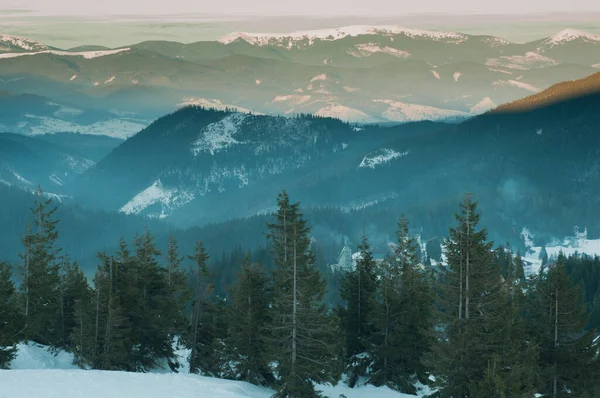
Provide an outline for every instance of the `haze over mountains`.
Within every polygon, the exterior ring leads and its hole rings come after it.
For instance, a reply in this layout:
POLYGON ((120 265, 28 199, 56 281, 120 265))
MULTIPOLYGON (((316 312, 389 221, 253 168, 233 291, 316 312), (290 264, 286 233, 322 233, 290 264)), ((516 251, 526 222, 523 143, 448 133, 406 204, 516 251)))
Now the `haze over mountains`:
POLYGON ((303 113, 334 117, 350 122, 367 123, 403 122, 426 119, 458 121, 500 105, 542 90, 553 84, 590 75, 600 67, 600 37, 568 28, 551 37, 523 44, 512 43, 495 37, 408 29, 392 26, 351 26, 335 29, 279 34, 232 33, 216 41, 185 44, 165 41, 143 42, 116 49, 92 46, 63 49, 52 48, 36 41, 5 35, 0 36, 0 89, 11 95, 11 103, 20 103, 7 114, 0 115, 0 130, 30 135, 57 132, 79 132, 125 138, 131 136, 155 119, 184 105, 192 104, 223 109, 227 107, 247 112, 288 115, 303 113), (12 101, 21 94, 34 95, 12 101))

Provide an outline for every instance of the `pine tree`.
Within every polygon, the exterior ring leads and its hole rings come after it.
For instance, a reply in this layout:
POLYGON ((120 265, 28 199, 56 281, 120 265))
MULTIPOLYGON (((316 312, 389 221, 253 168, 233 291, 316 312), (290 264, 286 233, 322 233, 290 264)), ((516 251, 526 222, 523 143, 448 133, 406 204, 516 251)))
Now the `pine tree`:
MULTIPOLYGON (((176 316, 180 313, 175 297, 172 293, 168 275, 172 271, 160 266, 158 259, 161 254, 156 247, 154 238, 147 229, 144 234, 136 236, 134 241, 135 251, 136 290, 138 295, 134 311, 128 312, 128 316, 132 323, 134 343, 134 359, 137 369, 146 371, 156 367, 165 360, 171 368, 174 366, 173 331, 176 316)), ((123 302, 124 308, 129 311, 129 302, 123 302)))
POLYGON ((215 363, 213 352, 213 342, 214 336, 212 326, 213 321, 211 304, 209 298, 214 290, 214 286, 210 281, 211 276, 207 264, 209 257, 204 247, 202 242, 197 242, 194 255, 189 257, 194 263, 193 305, 192 306, 190 335, 188 339, 191 350, 189 361, 190 367, 189 369, 190 373, 198 373, 210 375, 215 375, 217 367, 215 363))
POLYGON ((292 203, 284 190, 277 197, 278 211, 274 214, 275 222, 268 224, 269 232, 268 236, 272 243, 272 248, 276 266, 273 275, 273 288, 274 294, 271 312, 272 316, 271 357, 277 362, 276 371, 279 376, 276 397, 314 397, 319 395, 314 389, 314 383, 319 383, 332 381, 335 364, 336 345, 334 335, 337 324, 322 302, 325 291, 325 283, 319 271, 315 269, 314 256, 311 250, 310 230, 299 208, 299 203, 292 203))
POLYGON ((269 303, 268 280, 260 263, 252 264, 249 256, 246 256, 237 277, 237 281, 230 294, 231 302, 229 310, 229 336, 227 340, 227 344, 232 353, 231 358, 235 366, 226 377, 246 381, 260 385, 266 385, 273 381, 267 361, 267 330, 269 303))
POLYGON ((56 226, 58 221, 53 218, 57 208, 52 206, 51 198, 44 200, 42 191, 38 188, 34 205, 31 210, 35 227, 33 231, 29 226, 23 240, 24 252, 20 255, 23 260, 21 293, 23 297, 26 326, 24 334, 25 339, 54 347, 60 345, 62 336, 60 304, 60 280, 58 257, 60 250, 55 244, 58 237, 56 226))
MULTIPOLYGON (((440 324, 442 331, 439 337, 439 342, 435 347, 435 354, 432 366, 438 380, 439 389, 437 395, 441 397, 463 397, 474 396, 472 392, 481 388, 486 376, 486 369, 493 368, 496 364, 490 362, 496 358, 500 369, 505 365, 505 350, 510 352, 511 342, 515 335, 512 328, 512 317, 506 318, 511 313, 510 290, 506 288, 506 281, 502 276, 501 265, 493 259, 492 242, 487 242, 487 234, 485 229, 477 230, 480 217, 476 204, 468 193, 461 205, 461 211, 456 217, 458 225, 450 230, 450 235, 445 241, 445 253, 448 260, 448 266, 443 275, 441 296, 438 304, 440 308, 440 324)), ((489 384, 489 378, 485 383, 489 384)))
POLYGON ((595 335, 593 331, 586 331, 588 316, 580 289, 570 281, 565 271, 565 257, 560 253, 555 266, 549 269, 546 275, 542 275, 536 286, 529 303, 530 312, 528 328, 533 339, 540 344, 540 363, 541 373, 539 383, 540 392, 552 398, 583 395, 591 392, 598 377, 597 349, 591 344, 595 335))
POLYGON ((184 258, 179 253, 179 247, 177 242, 172 235, 169 238, 166 262, 167 264, 167 272, 168 284, 174 308, 166 314, 172 317, 172 327, 170 332, 173 339, 179 339, 187 332, 188 324, 185 312, 186 307, 191 299, 191 293, 189 283, 189 275, 181 268, 184 258))
POLYGON ((356 263, 355 269, 347 271, 343 276, 340 295, 345 304, 337 310, 346 336, 345 350, 347 359, 346 370, 348 374, 348 385, 353 388, 360 377, 366 376, 367 370, 371 362, 370 357, 364 354, 371 352, 373 329, 372 319, 375 305, 375 294, 377 286, 376 277, 376 265, 367 236, 363 234, 361 243, 358 247, 360 253, 356 263))
POLYGON ((386 385, 394 389, 409 393, 415 393, 414 383, 426 380, 425 368, 422 363, 423 356, 430 350, 432 321, 431 311, 432 307, 432 294, 430 288, 431 281, 418 262, 418 245, 414 237, 409 234, 409 223, 403 215, 398 224, 397 235, 397 243, 394 247, 394 253, 379 266, 380 287, 377 296, 378 309, 374 321, 378 328, 378 338, 373 350, 374 361, 369 381, 376 385, 386 385))
POLYGON ((79 267, 78 262, 72 262, 67 256, 63 256, 60 265, 61 278, 60 293, 60 314, 61 318, 60 333, 61 337, 57 347, 71 351, 72 347, 71 335, 76 324, 75 311, 77 302, 89 304, 91 300, 90 288, 87 279, 79 267))
POLYGON ((11 268, 9 264, 0 262, 0 369, 8 369, 16 354, 16 345, 20 340, 24 327, 24 318, 17 300, 17 296, 15 287, 11 279, 11 268))

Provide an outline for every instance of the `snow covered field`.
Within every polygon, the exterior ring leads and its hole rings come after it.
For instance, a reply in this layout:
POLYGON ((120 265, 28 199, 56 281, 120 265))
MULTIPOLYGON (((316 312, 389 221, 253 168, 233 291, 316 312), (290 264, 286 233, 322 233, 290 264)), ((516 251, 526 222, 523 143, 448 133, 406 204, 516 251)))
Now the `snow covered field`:
MULTIPOLYGON (((0 370, 0 398, 181 398, 268 398, 274 393, 270 389, 258 387, 252 384, 182 373, 178 374, 168 373, 134 373, 111 371, 78 370, 72 363, 72 355, 62 352, 55 357, 41 346, 20 344, 17 358, 13 361, 11 370, 0 370)), ((329 398, 338 398, 342 393, 348 398, 366 397, 371 398, 410 398, 415 396, 397 393, 387 388, 368 386, 355 389, 342 385, 317 387, 329 398)))

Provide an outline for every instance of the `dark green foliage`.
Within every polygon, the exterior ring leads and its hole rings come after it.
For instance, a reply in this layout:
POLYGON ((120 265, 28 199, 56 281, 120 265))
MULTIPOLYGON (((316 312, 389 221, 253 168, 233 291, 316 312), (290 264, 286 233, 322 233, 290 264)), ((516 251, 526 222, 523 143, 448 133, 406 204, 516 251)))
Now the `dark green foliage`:
POLYGON ((0 262, 0 369, 7 369, 16 354, 16 345, 20 340, 24 327, 24 318, 20 307, 17 300, 17 295, 15 287, 11 279, 11 267, 6 263, 0 262))
POLYGON ((190 366, 190 373, 199 373, 209 375, 216 375, 218 366, 215 356, 215 350, 214 308, 210 298, 215 286, 211 283, 212 275, 209 273, 207 263, 209 257, 204 247, 202 242, 197 242, 196 248, 193 256, 188 257, 194 262, 192 295, 192 300, 191 325, 189 335, 187 339, 191 351, 189 360, 190 366))
POLYGON ((386 259, 380 267, 381 286, 378 296, 378 310, 374 320, 378 328, 378 338, 372 354, 374 361, 370 382, 376 385, 386 385, 394 389, 409 393, 416 393, 414 385, 417 381, 426 382, 426 373, 422 360, 424 356, 431 349, 432 303, 431 282, 425 271, 418 262, 418 246, 414 237, 409 234, 409 223, 403 215, 398 224, 397 241, 392 256, 386 259))
POLYGON ((52 205, 51 199, 43 199, 42 190, 38 189, 34 206, 31 210, 31 215, 34 221, 33 229, 28 226, 25 235, 22 239, 24 248, 20 255, 22 260, 21 273, 22 280, 21 289, 26 325, 24 333, 24 339, 55 347, 60 345, 62 340, 62 332, 60 306, 60 292, 61 279, 59 273, 59 263, 57 257, 60 251, 55 245, 58 234, 56 227, 58 221, 53 217, 56 210, 52 205))
POLYGON ((275 269, 273 273, 273 301, 271 311, 271 358, 276 361, 276 371, 278 375, 277 397, 312 397, 320 395, 314 390, 314 383, 318 383, 334 381, 334 377, 336 345, 335 340, 336 323, 322 302, 325 291, 325 283, 319 271, 315 269, 314 256, 311 250, 310 230, 299 208, 299 203, 292 203, 284 190, 277 197, 278 210, 274 215, 274 222, 268 224, 275 262, 275 269))
POLYGON ((225 373, 225 377, 250 382, 254 384, 263 385, 273 381, 273 377, 268 366, 268 336, 269 332, 267 328, 269 311, 269 282, 261 264, 252 264, 247 255, 241 266, 235 286, 231 289, 228 319, 228 337, 226 342, 234 367, 225 373))
POLYGON ((594 331, 585 331, 589 316, 587 313, 580 288, 570 281, 565 271, 566 258, 560 254, 555 265, 549 269, 546 275, 542 275, 530 297, 529 304, 528 328, 531 339, 540 345, 540 374, 538 382, 539 392, 551 397, 577 396, 593 391, 598 378, 597 348, 592 346, 592 341, 595 336, 594 331))
POLYGON ((468 193, 461 205, 461 213, 456 215, 457 226, 450 229, 450 235, 445 242, 445 252, 449 265, 442 278, 442 294, 439 300, 441 332, 434 353, 433 368, 438 381, 439 390, 436 395, 440 397, 473 397, 492 388, 498 391, 496 396, 528 396, 532 391, 528 375, 531 356, 536 354, 523 349, 523 330, 520 326, 520 314, 519 301, 515 298, 516 266, 502 254, 501 261, 495 260, 491 242, 487 242, 487 231, 477 229, 480 218, 476 203, 468 193), (506 262, 508 279, 502 276, 502 261, 506 262))
POLYGON ((367 236, 363 235, 361 243, 358 247, 360 255, 356 262, 355 269, 346 271, 342 278, 341 290, 340 295, 345 304, 337 309, 346 338, 345 350, 348 361, 347 365, 348 383, 352 388, 360 377, 366 375, 365 356, 371 348, 374 329, 372 320, 375 309, 375 293, 377 288, 376 275, 376 265, 367 236))

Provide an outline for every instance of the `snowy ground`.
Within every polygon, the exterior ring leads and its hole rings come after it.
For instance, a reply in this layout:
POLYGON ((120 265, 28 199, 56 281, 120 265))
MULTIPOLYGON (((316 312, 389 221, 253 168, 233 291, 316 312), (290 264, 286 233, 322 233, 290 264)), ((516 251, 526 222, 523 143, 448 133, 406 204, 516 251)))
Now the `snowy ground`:
MULTIPOLYGON (((72 364, 72 355, 62 352, 55 356, 50 353, 42 346, 21 344, 11 370, 0 370, 0 397, 5 398, 177 398, 267 398, 274 394, 272 390, 245 383, 182 373, 138 373, 80 370, 72 364)), ((410 398, 415 396, 397 393, 387 388, 380 388, 369 386, 353 389, 343 385, 336 386, 319 386, 326 397, 337 398, 342 394, 349 398, 367 397, 372 398, 410 398)))

